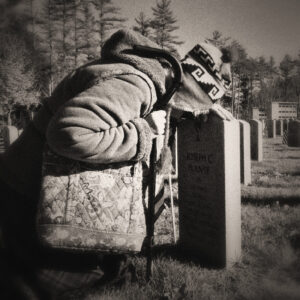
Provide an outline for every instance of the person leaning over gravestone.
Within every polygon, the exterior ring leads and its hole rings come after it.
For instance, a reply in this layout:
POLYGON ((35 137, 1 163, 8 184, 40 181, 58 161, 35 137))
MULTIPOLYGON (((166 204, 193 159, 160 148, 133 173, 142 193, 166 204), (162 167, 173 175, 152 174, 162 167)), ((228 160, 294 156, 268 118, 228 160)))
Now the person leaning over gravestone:
MULTIPOLYGON (((148 160, 153 138, 164 133, 166 124, 166 112, 162 110, 152 111, 154 105, 161 99, 172 84, 174 70, 169 62, 159 57, 150 57, 134 50, 134 44, 158 48, 156 44, 135 32, 121 29, 111 36, 103 46, 101 58, 77 69, 67 76, 57 87, 51 96, 43 101, 42 107, 20 136, 0 158, 1 200, 0 214, 1 222, 0 293, 11 299, 39 297, 43 299, 71 289, 98 284, 102 282, 121 282, 135 279, 135 268, 126 260, 126 255, 102 253, 93 254, 82 252, 52 252, 40 246, 36 231, 37 209, 41 194, 42 164, 45 144, 56 156, 88 164, 113 166, 118 170, 119 164, 129 163, 134 166, 148 160)), ((177 118, 185 112, 197 116, 206 113, 216 113, 221 119, 232 120, 232 115, 215 102, 223 96, 230 83, 231 77, 228 53, 205 42, 194 47, 181 62, 183 70, 183 83, 170 101, 171 115, 177 118)), ((58 237, 62 243, 69 237, 62 234, 58 237)), ((114 199, 103 199, 107 201, 121 201, 116 194, 114 199)), ((75 220, 82 220, 86 217, 82 215, 75 220)), ((84 240, 85 234, 77 238, 84 240)), ((42 193, 47 196, 46 188, 42 193)), ((65 186, 68 192, 71 186, 65 186)), ((61 201, 57 195, 55 201, 61 201)), ((78 235, 80 230, 73 233, 78 235)))

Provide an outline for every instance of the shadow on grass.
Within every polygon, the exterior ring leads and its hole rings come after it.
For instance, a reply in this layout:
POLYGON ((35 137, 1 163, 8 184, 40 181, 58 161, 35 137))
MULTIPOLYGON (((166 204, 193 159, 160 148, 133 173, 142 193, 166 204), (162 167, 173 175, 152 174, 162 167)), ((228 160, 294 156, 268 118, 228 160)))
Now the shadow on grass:
POLYGON ((200 267, 210 269, 222 269, 226 265, 222 261, 218 262, 215 260, 202 256, 201 258, 197 255, 192 250, 188 251, 187 249, 183 249, 179 244, 164 244, 162 245, 157 245, 153 246, 152 250, 153 258, 159 258, 163 257, 166 258, 170 258, 179 262, 186 264, 193 264, 200 267))
POLYGON ((300 172, 288 172, 290 173, 286 173, 286 175, 295 176, 300 176, 300 172))
MULTIPOLYGON (((298 171, 294 171, 296 172, 290 171, 292 172, 284 173, 284 174, 292 176, 300 176, 300 172, 298 171)), ((299 184, 300 186, 300 183, 299 184)))
POLYGON ((282 142, 276 142, 272 143, 272 146, 277 145, 281 145, 282 146, 283 145, 282 142))
POLYGON ((288 151, 300 151, 300 147, 292 147, 290 146, 285 149, 288 151))
POLYGON ((248 196, 243 196, 241 200, 243 204, 251 204, 259 206, 272 205, 278 205, 282 206, 284 205, 295 206, 300 205, 300 197, 298 196, 291 196, 287 197, 281 196, 274 196, 271 198, 260 198, 248 196))

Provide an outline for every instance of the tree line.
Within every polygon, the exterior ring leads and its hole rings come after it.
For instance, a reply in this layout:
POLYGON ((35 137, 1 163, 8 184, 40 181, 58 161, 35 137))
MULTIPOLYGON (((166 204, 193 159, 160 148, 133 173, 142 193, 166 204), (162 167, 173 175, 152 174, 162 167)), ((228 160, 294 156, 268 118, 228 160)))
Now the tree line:
POLYGON ((212 36, 207 38, 210 42, 218 46, 226 48, 231 51, 232 59, 232 89, 224 99, 225 105, 231 109, 236 117, 241 118, 251 118, 251 107, 257 107, 264 110, 270 102, 276 102, 280 101, 287 102, 297 102, 300 107, 300 50, 297 58, 293 58, 287 53, 277 67, 274 57, 270 56, 267 60, 264 56, 253 58, 249 56, 246 49, 236 40, 229 37, 225 37, 222 33, 216 30, 212 34, 212 36))
MULTIPOLYGON (((3 111, 7 113, 20 106, 29 108, 36 107, 44 97, 50 96, 57 83, 72 70, 85 63, 101 57, 101 50, 105 41, 115 30, 127 26, 128 20, 124 16, 114 0, 17 0, 11 1, 7 0, 0 3, 0 96, 0 105, 3 111)), ((300 55, 296 60, 287 54, 277 67, 272 56, 268 60, 263 57, 251 58, 244 47, 237 41, 229 37, 224 37, 222 33, 214 30, 208 40, 218 46, 231 49, 233 60, 233 84, 231 90, 224 99, 224 105, 228 106, 238 116, 247 115, 252 106, 264 107, 268 102, 281 100, 300 101, 300 55)), ((173 52, 176 56, 180 58, 178 51, 183 43, 176 34, 179 29, 178 22, 172 10, 172 0, 157 0, 151 8, 152 16, 147 16, 143 11, 135 17, 132 29, 153 40, 162 48, 173 52)))

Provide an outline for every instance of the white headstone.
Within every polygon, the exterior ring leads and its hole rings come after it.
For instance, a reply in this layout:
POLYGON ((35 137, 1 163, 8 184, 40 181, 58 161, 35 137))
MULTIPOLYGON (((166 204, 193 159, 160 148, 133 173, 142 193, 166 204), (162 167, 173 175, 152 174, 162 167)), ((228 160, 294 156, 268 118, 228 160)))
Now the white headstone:
POLYGON ((237 261, 241 255, 241 201, 240 178, 240 130, 238 121, 224 121, 215 116, 209 116, 208 122, 189 120, 182 121, 178 127, 178 179, 179 201, 179 244, 186 254, 195 255, 199 260, 215 266, 228 266, 237 261))
POLYGON ((18 129, 18 136, 20 136, 24 130, 25 129, 18 129))
POLYGON ((3 134, 4 144, 5 150, 17 139, 19 135, 18 130, 15 126, 7 125, 9 126, 4 126, 3 130, 3 134))
POLYGON ((251 143, 251 159, 254 160, 258 161, 262 161, 263 157, 263 147, 262 142, 263 144, 262 131, 262 125, 260 121, 258 120, 250 120, 250 124, 251 130, 250 129, 251 135, 250 133, 251 139, 250 137, 251 143))
POLYGON ((243 120, 239 120, 240 124, 240 160, 241 178, 241 182, 245 185, 247 185, 251 183, 251 161, 250 140, 250 124, 247 122, 243 120))
POLYGON ((287 142, 288 146, 295 147, 300 147, 300 120, 293 120, 288 123, 288 133, 287 142))
POLYGON ((267 130, 266 121, 267 120, 263 119, 260 121, 262 122, 262 126, 263 136, 267 136, 267 130))

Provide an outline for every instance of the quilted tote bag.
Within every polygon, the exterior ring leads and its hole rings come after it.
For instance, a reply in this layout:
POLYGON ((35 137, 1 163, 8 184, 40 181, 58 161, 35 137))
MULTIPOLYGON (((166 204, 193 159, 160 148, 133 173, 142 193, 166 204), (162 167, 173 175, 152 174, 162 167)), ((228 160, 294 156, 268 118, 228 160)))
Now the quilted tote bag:
POLYGON ((146 205, 143 193, 145 177, 141 163, 129 163, 105 165, 84 163, 65 158, 54 154, 47 146, 44 152, 41 191, 38 210, 37 225, 38 238, 43 245, 48 248, 67 249, 75 251, 107 251, 121 253, 141 251, 146 234, 146 219, 145 215, 146 205))

